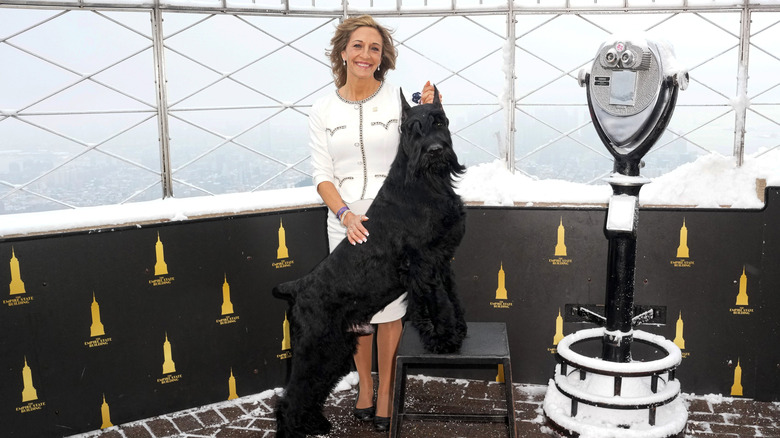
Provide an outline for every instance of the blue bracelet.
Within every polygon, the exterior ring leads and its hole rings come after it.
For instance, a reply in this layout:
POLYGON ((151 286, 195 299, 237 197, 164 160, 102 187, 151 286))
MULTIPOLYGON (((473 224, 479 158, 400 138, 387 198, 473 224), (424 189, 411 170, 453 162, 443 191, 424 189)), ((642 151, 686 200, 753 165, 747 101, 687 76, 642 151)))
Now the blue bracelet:
POLYGON ((345 206, 340 209, 339 209, 337 213, 336 212, 337 219, 341 219, 341 217, 345 212, 349 210, 349 206, 345 206))

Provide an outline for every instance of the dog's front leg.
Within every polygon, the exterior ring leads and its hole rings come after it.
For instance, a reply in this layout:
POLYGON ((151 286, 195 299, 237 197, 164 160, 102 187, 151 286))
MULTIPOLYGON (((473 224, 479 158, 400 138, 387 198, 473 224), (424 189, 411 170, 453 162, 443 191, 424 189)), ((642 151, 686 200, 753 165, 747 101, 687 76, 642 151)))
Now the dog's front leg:
POLYGON ((413 251, 406 251, 410 258, 406 278, 406 284, 410 299, 411 320, 413 324, 419 331, 423 344, 427 350, 437 353, 446 353, 458 351, 466 334, 466 326, 462 308, 453 288, 452 273, 448 262, 437 264, 430 260, 426 260, 413 251))

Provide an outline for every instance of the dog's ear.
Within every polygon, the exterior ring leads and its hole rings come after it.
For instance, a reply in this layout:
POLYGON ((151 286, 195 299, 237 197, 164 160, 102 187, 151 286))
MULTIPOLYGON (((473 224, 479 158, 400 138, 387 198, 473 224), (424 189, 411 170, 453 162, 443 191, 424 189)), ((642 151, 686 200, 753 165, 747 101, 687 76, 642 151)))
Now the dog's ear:
POLYGON ((442 106, 439 95, 439 92, 435 84, 434 87, 434 96, 433 105, 438 106, 436 107, 442 108, 442 106))
POLYGON ((402 104, 402 110, 401 117, 402 115, 402 120, 406 118, 407 111, 408 112, 411 108, 411 107, 408 103, 403 93, 402 88, 399 88, 400 92, 400 97, 402 104))

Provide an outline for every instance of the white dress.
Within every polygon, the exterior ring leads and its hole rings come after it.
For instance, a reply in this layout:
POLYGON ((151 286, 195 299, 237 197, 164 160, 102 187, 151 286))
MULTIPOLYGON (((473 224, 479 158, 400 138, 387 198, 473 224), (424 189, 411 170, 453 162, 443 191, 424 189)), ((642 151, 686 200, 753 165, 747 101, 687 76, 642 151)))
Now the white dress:
MULTIPOLYGON (((361 101, 349 101, 341 97, 337 90, 319 99, 313 104, 309 117, 310 145, 314 169, 313 180, 315 187, 322 182, 329 181, 333 183, 352 212, 364 215, 382 184, 398 149, 401 109, 400 88, 383 83, 373 95, 361 101)), ((372 317, 371 324, 396 321, 406 314, 406 292, 372 317)), ((330 252, 346 237, 346 230, 333 213, 329 211, 327 223, 330 252)))

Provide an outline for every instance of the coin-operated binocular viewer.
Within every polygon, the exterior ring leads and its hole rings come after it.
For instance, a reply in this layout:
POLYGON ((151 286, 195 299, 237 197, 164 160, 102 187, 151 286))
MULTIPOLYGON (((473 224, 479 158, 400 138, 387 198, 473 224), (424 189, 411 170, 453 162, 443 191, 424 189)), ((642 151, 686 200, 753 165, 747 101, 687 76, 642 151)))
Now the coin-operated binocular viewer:
POLYGON ((578 331, 565 337, 558 344, 555 378, 550 382, 544 404, 545 413, 562 431, 577 435, 597 433, 604 436, 626 436, 627 430, 636 437, 664 437, 679 434, 685 427, 687 412, 679 397, 680 385, 673 375, 682 358, 679 348, 667 339, 633 328, 655 317, 653 308, 635 316, 634 297, 639 190, 650 181, 640 176, 641 160, 664 132, 671 118, 679 91, 687 87, 688 73, 678 69, 671 46, 640 37, 612 38, 602 44, 589 71, 581 71, 578 78, 580 85, 586 88, 588 105, 593 124, 601 140, 614 158, 614 172, 606 179, 614 191, 608 206, 605 234, 609 242, 605 306, 603 315, 583 307, 573 309, 581 316, 601 327, 578 331), (633 361, 631 348, 635 341, 649 352, 647 361, 633 361), (601 358, 595 358, 583 353, 589 344, 601 340, 601 358))

